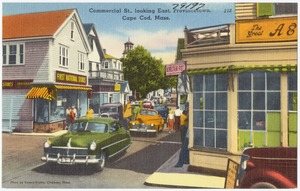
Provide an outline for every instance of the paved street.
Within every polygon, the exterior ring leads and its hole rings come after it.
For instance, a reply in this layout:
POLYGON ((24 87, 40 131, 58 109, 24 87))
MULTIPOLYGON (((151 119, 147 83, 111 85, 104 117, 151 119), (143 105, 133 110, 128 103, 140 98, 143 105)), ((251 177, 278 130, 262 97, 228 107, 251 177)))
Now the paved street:
POLYGON ((173 155, 180 149, 179 134, 168 135, 165 131, 157 137, 144 137, 134 136, 132 145, 125 154, 111 161, 107 165, 103 172, 97 173, 91 167, 81 166, 61 166, 49 169, 49 165, 44 164, 40 159, 43 153, 43 143, 49 137, 45 136, 25 136, 3 133, 2 138, 3 142, 2 183, 2 188, 156 188, 144 185, 145 180, 153 173, 173 155))

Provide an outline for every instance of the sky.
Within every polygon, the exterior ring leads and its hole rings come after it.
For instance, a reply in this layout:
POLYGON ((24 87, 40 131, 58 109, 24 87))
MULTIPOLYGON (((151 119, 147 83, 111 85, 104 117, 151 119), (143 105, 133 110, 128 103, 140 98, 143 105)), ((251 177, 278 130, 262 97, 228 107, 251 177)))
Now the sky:
POLYGON ((143 2, 139 3, 135 2, 124 3, 120 2, 96 2, 86 3, 82 1, 77 1, 73 2, 69 1, 50 3, 43 3, 38 1, 21 3, 17 2, 7 2, 2 3, 2 15, 9 15, 25 13, 51 11, 55 10, 70 9, 76 8, 83 23, 92 23, 95 25, 102 47, 106 49, 106 53, 117 58, 121 58, 124 47, 124 43, 129 40, 136 46, 141 45, 150 52, 153 57, 163 60, 163 64, 170 64, 175 62, 178 38, 184 38, 184 30, 185 26, 190 29, 199 28, 223 24, 234 23, 234 2, 226 3, 222 2, 206 3, 194 2, 183 3, 174 1, 162 3, 156 2, 143 2), (162 20, 157 18, 166 18, 162 20))

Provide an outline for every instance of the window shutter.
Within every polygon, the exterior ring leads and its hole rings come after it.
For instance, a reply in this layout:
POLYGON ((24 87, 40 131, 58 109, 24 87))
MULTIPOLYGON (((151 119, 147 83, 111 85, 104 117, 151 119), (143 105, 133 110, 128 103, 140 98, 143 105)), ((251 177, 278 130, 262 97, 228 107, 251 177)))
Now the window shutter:
POLYGON ((273 3, 257 3, 257 17, 272 16, 274 15, 274 7, 273 3))

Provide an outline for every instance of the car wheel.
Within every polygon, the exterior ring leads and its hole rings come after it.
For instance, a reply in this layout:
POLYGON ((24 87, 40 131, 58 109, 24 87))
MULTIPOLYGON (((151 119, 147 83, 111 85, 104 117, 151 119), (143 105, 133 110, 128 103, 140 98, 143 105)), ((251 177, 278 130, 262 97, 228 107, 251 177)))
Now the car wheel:
POLYGON ((256 183, 252 186, 250 187, 253 188, 275 188, 277 187, 272 184, 267 182, 258 182, 260 183, 256 183))
POLYGON ((99 162, 98 160, 97 167, 97 171, 102 171, 104 169, 106 162, 106 153, 104 152, 103 151, 100 155, 99 162))

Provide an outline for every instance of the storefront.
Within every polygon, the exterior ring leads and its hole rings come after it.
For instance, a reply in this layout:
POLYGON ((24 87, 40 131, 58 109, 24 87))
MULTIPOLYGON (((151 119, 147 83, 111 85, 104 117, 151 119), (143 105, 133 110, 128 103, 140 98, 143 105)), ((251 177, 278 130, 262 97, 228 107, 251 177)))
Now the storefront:
POLYGON ((189 121, 190 138, 189 142, 190 156, 190 168, 212 168, 225 171, 228 157, 237 161, 240 154, 246 147, 260 147, 297 146, 297 64, 298 60, 297 49, 297 30, 294 26, 297 21, 296 17, 290 18, 258 19, 238 21, 234 24, 219 27, 212 27, 211 33, 220 33, 222 38, 211 39, 212 44, 201 44, 201 40, 191 38, 205 33, 199 29, 195 30, 186 30, 186 47, 182 50, 183 60, 187 61, 187 68, 191 83, 189 121), (212 159, 204 161, 201 156, 212 159))
POLYGON ((58 71, 56 71, 56 83, 42 83, 44 84, 32 83, 31 85, 32 87, 26 95, 27 99, 34 99, 34 117, 33 132, 48 132, 60 130, 65 128, 66 123, 66 110, 68 107, 72 107, 76 108, 77 114, 85 115, 88 108, 88 91, 91 91, 91 87, 87 86, 87 77, 85 76, 74 74, 58 71))

